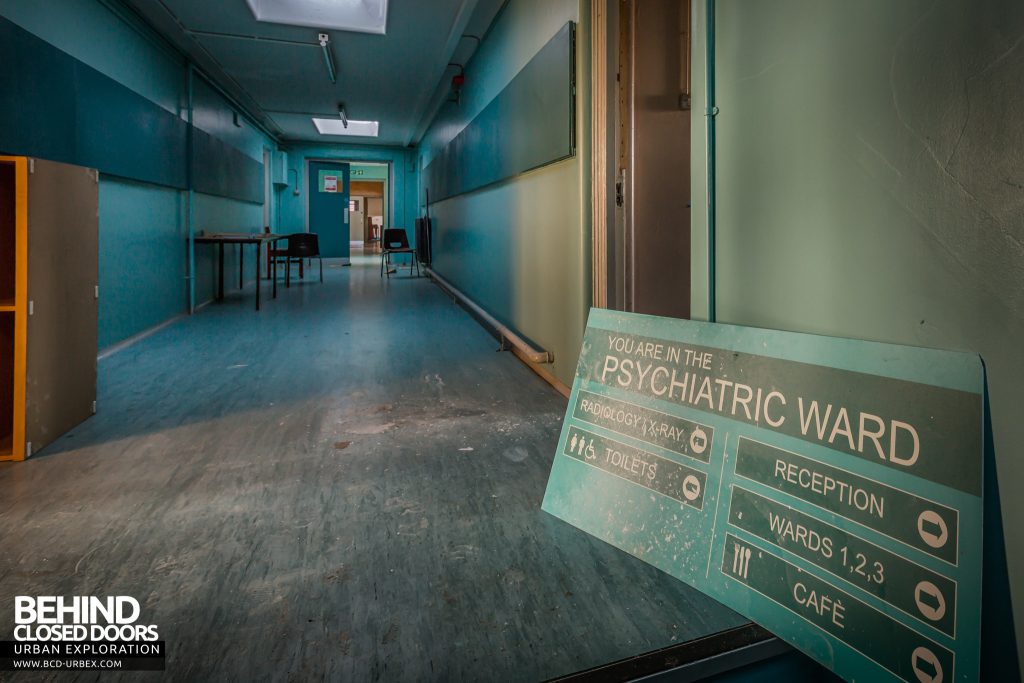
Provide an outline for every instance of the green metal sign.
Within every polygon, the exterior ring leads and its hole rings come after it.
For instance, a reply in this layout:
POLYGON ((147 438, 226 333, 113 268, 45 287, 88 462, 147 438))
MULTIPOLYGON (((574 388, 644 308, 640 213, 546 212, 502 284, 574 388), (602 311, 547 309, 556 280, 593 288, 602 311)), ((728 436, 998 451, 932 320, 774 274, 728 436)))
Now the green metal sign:
POLYGON ((595 310, 591 313, 568 409, 542 509, 684 581, 756 621, 847 680, 922 683, 979 679, 982 531, 983 369, 976 355, 595 310))

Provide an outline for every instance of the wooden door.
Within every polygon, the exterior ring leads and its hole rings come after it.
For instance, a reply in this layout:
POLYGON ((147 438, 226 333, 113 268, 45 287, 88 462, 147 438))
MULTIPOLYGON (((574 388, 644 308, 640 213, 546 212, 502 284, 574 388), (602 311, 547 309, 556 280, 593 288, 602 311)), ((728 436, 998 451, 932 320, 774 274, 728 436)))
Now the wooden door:
MULTIPOLYGON (((33 160, 28 178, 28 286, 29 314, 27 324, 25 436, 29 453, 35 452, 92 415, 96 392, 98 293, 98 172, 92 169, 40 160, 33 160)), ((124 250, 117 257, 131 259, 133 254, 124 250)))

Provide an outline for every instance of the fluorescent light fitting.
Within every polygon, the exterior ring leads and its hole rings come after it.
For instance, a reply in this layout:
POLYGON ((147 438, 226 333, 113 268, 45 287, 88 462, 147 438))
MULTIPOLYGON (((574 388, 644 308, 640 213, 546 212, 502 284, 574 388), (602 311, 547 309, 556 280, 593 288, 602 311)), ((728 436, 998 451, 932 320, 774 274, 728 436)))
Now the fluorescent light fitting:
POLYGON ((254 17, 261 22, 378 34, 386 34, 388 0, 246 0, 254 17))
POLYGON ((318 40, 322 50, 329 78, 332 84, 336 83, 336 70, 334 56, 330 43, 329 35, 321 32, 318 36, 318 40))
POLYGON ((312 118, 313 123, 321 135, 328 135, 362 137, 377 137, 379 130, 379 121, 365 121, 347 120, 347 126, 341 118, 312 118))

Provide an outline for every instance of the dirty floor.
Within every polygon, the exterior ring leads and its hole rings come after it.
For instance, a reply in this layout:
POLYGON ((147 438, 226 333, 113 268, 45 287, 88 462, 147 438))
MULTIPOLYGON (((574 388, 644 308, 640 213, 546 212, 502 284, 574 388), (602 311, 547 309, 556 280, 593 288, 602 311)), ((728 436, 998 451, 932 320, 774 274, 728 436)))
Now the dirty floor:
MULTIPOLYGON (((656 570, 539 510, 565 407, 565 400, 508 353, 496 353, 494 340, 427 279, 379 279, 376 260, 364 256, 352 268, 326 267, 323 285, 310 277, 253 312, 251 287, 100 362, 99 414, 26 463, 0 465, 0 611, 5 631, 15 595, 132 595, 142 603, 143 623, 155 623, 168 648, 166 677, 176 680, 468 680, 537 681, 586 669, 743 624, 741 617, 656 570)), ((19 674, 19 681, 50 679, 50 674, 19 674)))

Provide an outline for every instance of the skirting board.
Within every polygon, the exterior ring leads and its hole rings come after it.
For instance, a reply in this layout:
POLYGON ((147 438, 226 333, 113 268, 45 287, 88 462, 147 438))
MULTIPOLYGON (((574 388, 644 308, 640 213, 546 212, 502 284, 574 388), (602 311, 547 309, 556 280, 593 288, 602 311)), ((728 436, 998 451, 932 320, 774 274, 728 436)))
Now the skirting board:
MULTIPOLYGON (((167 327, 183 318, 187 317, 187 313, 181 313, 143 331, 114 344, 106 347, 99 352, 96 360, 101 361, 121 351, 167 327)), ((195 309, 197 310, 210 302, 206 302, 195 309)))

